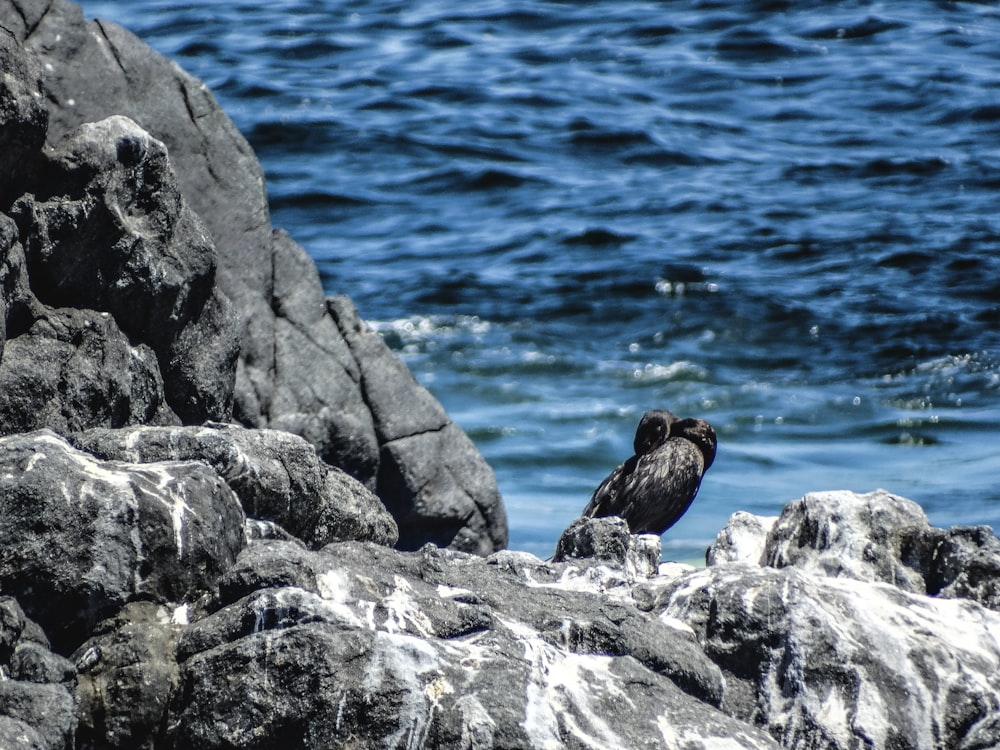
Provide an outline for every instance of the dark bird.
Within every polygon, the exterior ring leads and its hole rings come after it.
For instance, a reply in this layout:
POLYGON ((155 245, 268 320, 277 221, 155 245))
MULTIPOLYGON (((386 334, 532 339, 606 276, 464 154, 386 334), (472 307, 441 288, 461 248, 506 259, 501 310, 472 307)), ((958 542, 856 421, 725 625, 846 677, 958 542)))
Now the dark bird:
POLYGON ((586 517, 620 516, 626 520, 632 533, 663 533, 677 522, 690 506, 698 491, 703 476, 714 461, 717 445, 715 431, 707 421, 694 418, 681 419, 667 410, 651 410, 644 414, 638 426, 634 441, 635 454, 619 466, 598 486, 582 515, 586 517))

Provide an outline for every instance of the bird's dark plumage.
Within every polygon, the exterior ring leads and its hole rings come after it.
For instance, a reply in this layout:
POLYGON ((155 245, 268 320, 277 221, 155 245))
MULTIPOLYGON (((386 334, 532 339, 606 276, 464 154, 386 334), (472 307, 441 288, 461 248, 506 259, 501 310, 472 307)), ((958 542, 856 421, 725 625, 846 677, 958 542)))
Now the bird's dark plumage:
POLYGON ((714 429, 704 420, 692 418, 680 419, 667 410, 652 410, 643 416, 637 429, 634 442, 635 454, 614 470, 598 487, 583 512, 584 517, 620 516, 626 520, 632 533, 650 533, 661 534, 677 522, 690 506, 699 489, 702 477, 714 461, 717 445, 714 429))

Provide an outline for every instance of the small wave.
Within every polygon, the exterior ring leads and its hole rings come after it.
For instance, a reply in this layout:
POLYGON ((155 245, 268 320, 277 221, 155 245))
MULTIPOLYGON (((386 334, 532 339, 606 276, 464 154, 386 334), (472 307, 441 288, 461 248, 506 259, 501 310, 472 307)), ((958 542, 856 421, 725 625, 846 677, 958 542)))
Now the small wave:
POLYGON ((483 320, 478 316, 461 315, 457 316, 413 316, 386 321, 366 320, 369 327, 384 337, 391 337, 397 340, 401 345, 418 344, 431 339, 449 338, 461 335, 470 335, 474 337, 482 337, 490 333, 494 326, 488 321, 483 320))
POLYGON ((700 382, 708 379, 708 372, 704 367, 689 361, 679 361, 668 364, 650 362, 637 366, 632 367, 631 372, 632 379, 646 383, 657 382, 700 382))
POLYGON ((275 195, 269 196, 269 205, 273 211, 284 209, 331 209, 347 207, 355 207, 373 205, 376 201, 337 193, 315 190, 283 195, 275 195))
POLYGON ((804 51, 800 48, 776 41, 768 32, 752 28, 740 28, 724 35, 716 44, 716 51, 719 56, 732 61, 743 62, 772 62, 776 60, 797 55, 804 51))

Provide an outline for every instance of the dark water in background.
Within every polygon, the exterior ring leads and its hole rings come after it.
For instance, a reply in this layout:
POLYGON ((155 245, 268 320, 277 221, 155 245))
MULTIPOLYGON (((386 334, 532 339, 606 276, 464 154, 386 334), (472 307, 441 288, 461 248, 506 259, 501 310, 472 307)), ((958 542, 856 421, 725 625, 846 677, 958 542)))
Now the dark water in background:
POLYGON ((198 2, 83 2, 86 14, 117 20, 206 82, 255 148, 267 172, 273 223, 287 229, 316 259, 329 293, 347 293, 471 436, 494 468, 509 511, 512 547, 545 556, 601 478, 629 453, 634 427, 645 408, 660 407, 712 421, 720 436, 719 454, 691 511, 664 539, 666 557, 695 560, 735 509, 774 515, 785 502, 811 490, 885 488, 921 502, 935 525, 1000 523, 1000 10, 992 4, 933 2, 408 2, 291 0, 198 2))

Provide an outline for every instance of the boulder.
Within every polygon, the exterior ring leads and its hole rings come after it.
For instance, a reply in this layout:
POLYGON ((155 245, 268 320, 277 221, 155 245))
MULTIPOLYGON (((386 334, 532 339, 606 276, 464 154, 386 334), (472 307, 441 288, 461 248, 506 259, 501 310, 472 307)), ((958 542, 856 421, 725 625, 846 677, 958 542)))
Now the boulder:
POLYGON ((943 600, 910 593, 889 584, 864 582, 848 577, 832 578, 791 568, 750 567, 743 564, 728 564, 689 573, 675 580, 662 592, 661 605, 654 610, 683 621, 693 629, 708 656, 724 671, 726 688, 722 706, 728 714, 766 729, 784 747, 871 748, 986 748, 1000 744, 1000 615, 967 600, 943 600))
POLYGON ((171 707, 169 747, 270 747, 289 742, 298 747, 537 747, 560 746, 641 747, 664 746, 707 747, 724 739, 748 747, 775 747, 767 736, 726 716, 711 705, 721 698, 722 684, 714 667, 704 659, 689 630, 631 607, 623 570, 577 563, 551 566, 523 553, 500 553, 488 559, 429 547, 408 554, 360 543, 333 544, 316 553, 280 542, 252 544, 220 583, 216 611, 185 629, 178 646, 182 685, 171 707))
POLYGON ((735 514, 708 553, 710 567, 644 585, 650 609, 690 625, 706 653, 726 675, 722 708, 733 716, 767 729, 784 747, 873 748, 915 747, 986 748, 1000 744, 1000 614, 992 610, 1000 580, 1000 542, 988 528, 934 529, 914 502, 881 490, 862 495, 846 491, 811 493, 786 505, 779 519, 756 519, 744 513, 735 514))
POLYGON ((26 616, 15 598, 0 595, 0 748, 37 748, 41 750, 69 750, 73 747, 76 725, 74 712, 73 681, 76 676, 74 665, 68 660, 53 653, 41 628, 26 616))
POLYGON ((786 505, 776 522, 763 521, 767 529, 760 563, 777 568, 793 566, 800 570, 830 576, 889 583, 905 591, 920 594, 926 593, 943 598, 970 598, 992 609, 1000 610, 1000 542, 989 527, 957 527, 947 530, 932 528, 920 505, 882 490, 860 495, 846 491, 811 493, 786 505))
POLYGON ((160 462, 139 465, 100 460, 75 448, 48 430, 0 438, 0 590, 16 597, 30 617, 39 623, 57 649, 65 653, 79 645, 99 622, 136 598, 176 603, 199 597, 229 567, 244 544, 243 515, 239 502, 227 485, 205 464, 194 462, 160 462))
MULTIPOLYGON (((150 136, 118 137, 87 154, 99 160, 139 160, 130 173, 159 185, 161 144, 166 148, 181 196, 204 223, 205 236, 214 246, 217 285, 205 297, 208 266, 194 262, 205 244, 194 237, 182 270, 192 276, 180 289, 190 291, 190 299, 177 295, 178 314, 192 319, 166 342, 140 339, 158 355, 169 414, 154 408, 150 423, 169 423, 170 413, 186 423, 233 418, 247 426, 285 430, 312 442, 323 461, 341 468, 378 493, 400 525, 400 546, 415 548, 428 541, 486 554, 507 544, 506 518, 493 474, 467 436, 445 416, 437 402, 376 337, 359 339, 363 346, 348 347, 343 323, 328 307, 315 265, 285 232, 271 230, 262 171, 251 149, 203 85, 114 23, 84 20, 79 7, 64 0, 0 0, 0 20, 42 63, 41 91, 48 108, 48 142, 57 146, 64 137, 75 143, 86 123, 133 121, 150 136)), ((36 233, 84 218, 115 224, 114 202, 91 191, 65 205, 50 199, 63 177, 41 181, 52 194, 23 198, 17 213, 21 238, 31 262, 72 263, 72 247, 89 246, 86 236, 74 231, 51 253, 36 233)), ((27 61, 15 94, 23 106, 11 119, 32 135, 21 139, 29 150, 43 130, 24 98, 36 89, 38 66, 27 61)), ((167 208, 153 206, 139 223, 175 233, 192 224, 184 213, 166 221, 167 208)), ((68 295, 84 295, 88 283, 54 284, 55 271, 43 280, 40 297, 54 303, 68 295)), ((144 304, 133 321, 117 320, 129 336, 165 314, 153 304, 144 304)), ((123 275, 124 290, 104 290, 106 307, 142 288, 142 274, 123 275)), ((147 195, 176 206, 172 193, 147 189, 147 195)), ((26 424, 33 409, 23 409, 17 431, 44 425, 26 424)), ((125 218, 144 206, 126 201, 125 218)), ((100 264, 87 263, 90 273, 104 273, 100 264)), ((31 189, 12 186, 12 197, 31 189)), ((82 425, 117 427, 121 422, 82 425)), ((154 244, 138 242, 140 252, 154 244)), ((169 249, 169 236, 159 239, 169 249)))
POLYGON ((292 434, 273 430, 252 430, 233 425, 209 423, 199 427, 136 427, 113 430, 101 428, 75 434, 69 437, 76 447, 102 459, 142 464, 166 461, 200 461, 211 467, 229 486, 239 499, 245 513, 252 519, 274 522, 314 549, 332 542, 350 540, 369 541, 392 546, 397 538, 396 524, 377 497, 349 475, 321 461, 312 445, 292 434))
POLYGON ((626 569, 634 579, 647 578, 658 570, 662 550, 659 536, 652 534, 631 534, 627 522, 622 518, 613 516, 598 518, 581 517, 573 521, 560 537, 552 561, 557 563, 575 559, 594 559, 612 562, 626 569))
POLYGON ((364 322, 348 297, 338 296, 327 299, 328 308, 358 366, 361 385, 372 415, 381 450, 376 491, 398 522, 400 531, 399 548, 411 551, 429 543, 484 555, 507 546, 506 513, 492 472, 465 433, 453 423, 430 393, 417 384, 407 367, 364 322))
POLYGON ((179 672, 176 660, 176 645, 180 631, 186 623, 187 606, 175 607, 141 601, 129 603, 113 617, 99 624, 94 634, 72 654, 79 671, 76 690, 78 726, 77 741, 79 747, 96 747, 120 750, 153 750, 165 722, 170 699, 179 682, 179 672))

